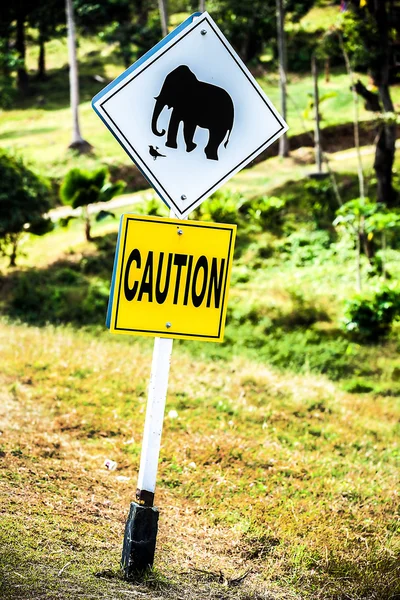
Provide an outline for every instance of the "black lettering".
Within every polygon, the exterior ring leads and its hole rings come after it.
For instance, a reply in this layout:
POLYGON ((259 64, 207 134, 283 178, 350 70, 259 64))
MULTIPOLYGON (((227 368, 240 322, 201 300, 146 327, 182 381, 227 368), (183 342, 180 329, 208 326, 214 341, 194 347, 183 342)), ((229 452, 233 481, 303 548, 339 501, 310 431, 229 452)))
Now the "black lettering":
POLYGON ((148 301, 151 302, 153 301, 153 252, 149 251, 144 270, 140 288, 138 296, 138 301, 141 301, 144 294, 148 294, 148 301))
POLYGON ((221 264, 219 276, 218 275, 217 262, 217 258, 214 257, 212 260, 212 264, 211 268, 210 277, 209 287, 206 306, 210 308, 211 302, 211 297, 214 288, 214 307, 219 308, 220 304, 221 294, 223 281, 223 277, 225 268, 225 259, 221 259, 221 264))
POLYGON ((130 254, 127 263, 125 271, 124 284, 124 290, 125 296, 128 301, 132 301, 136 294, 138 286, 138 281, 135 281, 131 289, 129 286, 129 278, 131 265, 135 261, 138 269, 140 269, 141 265, 141 257, 140 253, 138 249, 134 249, 130 254))
POLYGON ((187 263, 187 255, 181 254, 176 254, 174 260, 174 265, 178 266, 177 270, 177 274, 176 278, 174 296, 173 303, 176 304, 178 303, 179 288, 180 284, 181 274, 182 267, 186 265, 187 263))
POLYGON ((173 256, 170 252, 168 255, 168 261, 166 270, 165 281, 163 291, 161 291, 161 280, 162 270, 164 259, 164 252, 160 252, 160 258, 157 270, 156 283, 155 291, 156 299, 157 304, 163 304, 165 301, 169 290, 170 276, 171 275, 172 259, 173 256))
POLYGON ((192 301, 194 306, 198 307, 202 304, 205 294, 207 285, 208 269, 208 265, 207 258, 203 255, 199 257, 194 270, 192 285, 192 301), (196 289, 197 285, 197 279, 199 272, 202 267, 204 272, 202 287, 199 295, 197 293, 196 289))
POLYGON ((193 261, 193 256, 189 255, 188 267, 187 271, 187 275, 185 288, 183 305, 187 305, 188 304, 188 300, 190 288, 190 282, 192 269, 193 261))

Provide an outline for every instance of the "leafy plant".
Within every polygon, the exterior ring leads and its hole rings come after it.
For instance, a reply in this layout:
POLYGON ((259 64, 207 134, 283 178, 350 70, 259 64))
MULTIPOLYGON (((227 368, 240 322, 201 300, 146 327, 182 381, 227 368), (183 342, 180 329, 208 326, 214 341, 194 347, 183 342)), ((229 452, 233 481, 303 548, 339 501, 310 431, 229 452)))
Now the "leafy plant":
POLYGON ((44 216, 50 208, 48 183, 26 167, 21 159, 13 156, 4 151, 0 151, 0 253, 10 258, 10 266, 15 266, 18 250, 18 246, 22 236, 26 231, 41 236, 53 228, 51 220, 44 216))
POLYGON ((376 341, 385 336, 389 333, 394 320, 399 318, 400 314, 400 291, 393 287, 384 286, 372 293, 364 294, 360 294, 347 301, 345 305, 345 314, 343 322, 343 328, 348 332, 352 334, 359 339, 367 341, 376 341))
POLYGON ((364 251, 372 265, 372 254, 369 243, 370 241, 366 235, 365 225, 366 221, 379 210, 380 206, 376 203, 371 202, 370 198, 357 198, 347 202, 341 206, 333 223, 334 227, 342 227, 354 235, 356 244, 357 276, 357 286, 359 293, 361 290, 361 247, 363 241, 364 247, 364 251))
POLYGON ((231 192, 222 190, 216 192, 198 208, 198 217, 202 220, 212 221, 224 223, 238 223, 239 217, 238 212, 242 199, 240 194, 232 194, 231 192))
POLYGON ((365 220, 365 229, 369 239, 372 239, 375 234, 380 234, 381 238, 381 248, 382 254, 381 259, 383 276, 386 277, 386 256, 387 236, 388 232, 397 232, 400 228, 400 214, 388 210, 383 207, 378 211, 373 213, 365 220))
MULTIPOLYGON (((303 118, 307 120, 314 119, 314 95, 311 93, 307 93, 308 98, 306 107, 303 112, 303 118)), ((319 109, 321 104, 325 101, 329 99, 333 98, 337 96, 337 92, 332 91, 321 95, 319 98, 318 106, 318 110, 320 118, 320 120, 323 120, 323 117, 319 109)))
POLYGON ((247 220, 254 224, 259 224, 262 230, 275 230, 281 226, 283 212, 286 202, 286 197, 281 198, 277 196, 262 196, 260 197, 242 202, 238 209, 240 214, 247 220))
MULTIPOLYGON (((91 172, 76 168, 70 170, 65 177, 60 189, 60 197, 63 203, 69 205, 74 209, 78 208, 82 208, 82 216, 85 222, 85 234, 88 241, 92 240, 91 233, 91 222, 88 208, 90 204, 101 202, 107 202, 122 191, 125 187, 125 183, 121 181, 112 184, 108 179, 108 170, 104 167, 91 172)), ((110 212, 102 210, 98 213, 97 220, 101 220, 108 216, 114 216, 110 212)), ((66 226, 74 216, 69 216, 60 223, 66 226)))

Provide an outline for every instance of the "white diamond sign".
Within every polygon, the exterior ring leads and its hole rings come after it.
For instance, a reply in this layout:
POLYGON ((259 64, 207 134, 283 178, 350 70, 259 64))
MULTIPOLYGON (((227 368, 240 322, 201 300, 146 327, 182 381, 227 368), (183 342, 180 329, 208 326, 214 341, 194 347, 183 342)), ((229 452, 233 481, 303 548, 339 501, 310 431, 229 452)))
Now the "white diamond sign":
POLYGON ((99 93, 91 102, 95 110, 165 203, 181 218, 185 217, 205 199, 270 145, 287 130, 287 126, 247 68, 207 12, 192 16, 99 93))

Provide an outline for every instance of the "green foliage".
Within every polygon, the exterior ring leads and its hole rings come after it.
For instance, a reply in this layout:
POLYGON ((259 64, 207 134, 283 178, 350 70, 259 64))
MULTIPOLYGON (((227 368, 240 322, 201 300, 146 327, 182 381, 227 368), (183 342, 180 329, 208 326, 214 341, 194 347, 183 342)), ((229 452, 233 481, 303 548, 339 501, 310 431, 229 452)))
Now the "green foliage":
POLYGON ((20 63, 15 49, 9 47, 8 39, 2 38, 0 33, 0 109, 8 109, 12 107, 16 94, 16 90, 13 84, 13 75, 20 63))
POLYGON ((18 248, 18 243, 23 232, 30 232, 37 235, 42 235, 52 229, 51 221, 43 216, 50 208, 48 183, 24 165, 22 159, 12 156, 4 151, 0 151, 0 251, 5 255, 10 257, 10 264, 14 267, 18 248))
POLYGON ((371 62, 375 65, 379 63, 382 58, 382 49, 375 21, 368 10, 360 10, 353 5, 353 9, 348 10, 343 14, 341 27, 343 34, 343 39, 346 50, 350 56, 352 61, 352 65, 355 70, 360 70, 365 71, 371 68, 371 62))
POLYGON ((230 192, 229 190, 222 189, 214 193, 211 197, 201 204, 195 213, 197 218, 208 221, 213 221, 223 223, 238 223, 240 218, 239 213, 239 208, 242 201, 243 200, 240 194, 230 192))
MULTIPOLYGON (((82 207, 84 209, 84 213, 86 224, 86 237, 90 241, 90 221, 87 206, 94 203, 103 202, 108 202, 116 195, 122 192, 125 187, 125 183, 121 181, 114 183, 108 182, 108 170, 104 167, 91 172, 76 168, 70 170, 65 177, 60 188, 60 197, 63 203, 69 205, 74 209, 82 207)), ((98 220, 111 215, 108 211, 100 211, 98 220)), ((67 226, 72 217, 70 217, 60 220, 61 225, 67 226)))
POLYGON ((108 0, 101 2, 88 2, 84 0, 75 0, 78 24, 86 31, 99 34, 99 38, 110 44, 117 44, 117 53, 122 59, 126 68, 133 62, 134 57, 138 58, 155 45, 162 38, 159 13, 157 9, 157 5, 154 0, 137 1, 129 2, 125 0, 108 0))
POLYGON ((30 323, 43 324, 47 322, 58 323, 73 323, 77 325, 86 325, 104 322, 107 306, 109 290, 105 281, 93 279, 67 268, 60 271, 43 272, 31 270, 25 273, 21 273, 16 279, 10 304, 11 312, 14 316, 30 323))
MULTIPOLYGON (((314 105, 314 95, 311 93, 309 93, 308 96, 307 106, 303 112, 303 119, 315 119, 314 110, 315 110, 314 105)), ((318 109, 322 103, 329 99, 333 98, 337 96, 337 92, 333 91, 322 94, 319 98, 319 102, 318 109)), ((318 110, 321 122, 324 118, 320 110, 318 110)))
POLYGON ((299 229, 281 240, 276 246, 279 251, 286 256, 291 262, 297 266, 303 266, 310 263, 322 263, 326 261, 327 255, 326 250, 330 249, 332 242, 331 238, 328 232, 319 230, 311 231, 303 229, 299 229))
POLYGON ((347 202, 336 211, 337 216, 333 223, 334 226, 342 226, 351 231, 360 231, 360 229, 364 227, 366 220, 372 217, 382 206, 377 203, 373 202, 368 198, 357 198, 347 202))
POLYGON ((286 202, 286 198, 274 196, 262 196, 257 198, 243 201, 239 207, 239 213, 244 219, 248 223, 258 224, 262 230, 279 231, 281 226, 286 202))
MULTIPOLYGON (((263 50, 267 47, 273 55, 276 55, 276 7, 274 3, 257 0, 251 3, 234 0, 210 0, 207 9, 222 29, 229 40, 245 62, 253 62, 258 59, 263 50)), ((285 4, 286 11, 291 13, 291 20, 295 21, 305 14, 312 5, 314 0, 304 0, 300 2, 295 0, 288 0, 285 4)), ((197 5, 192 1, 192 5, 197 11, 197 5)))
POLYGON ((365 222, 365 229, 368 234, 372 235, 377 232, 381 233, 391 231, 397 231, 400 227, 400 214, 389 210, 386 207, 376 204, 377 211, 369 215, 365 222))
POLYGON ((74 208, 85 206, 98 201, 107 176, 107 171, 104 167, 90 173, 77 168, 69 170, 63 181, 60 190, 60 197, 63 203, 71 205, 74 208))
POLYGON ((144 203, 140 206, 138 206, 137 211, 141 214, 152 216, 158 216, 160 217, 168 215, 168 210, 166 206, 158 199, 153 198, 146 199, 144 203))
POLYGON ((358 339, 368 341, 375 342, 383 337, 387 336, 391 329, 394 320, 398 319, 400 315, 400 291, 394 287, 383 286, 375 291, 358 295, 353 298, 346 301, 345 307, 343 325, 343 329, 358 339))

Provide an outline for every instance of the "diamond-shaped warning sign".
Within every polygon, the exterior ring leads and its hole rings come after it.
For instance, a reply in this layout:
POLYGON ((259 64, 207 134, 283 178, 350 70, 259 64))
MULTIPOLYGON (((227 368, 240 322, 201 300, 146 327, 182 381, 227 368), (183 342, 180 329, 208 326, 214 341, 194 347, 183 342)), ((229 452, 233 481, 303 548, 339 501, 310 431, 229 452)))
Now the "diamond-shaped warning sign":
POLYGON ((93 100, 93 107, 163 200, 177 216, 184 217, 287 130, 287 126, 247 68, 207 12, 191 17, 98 94, 93 100))

